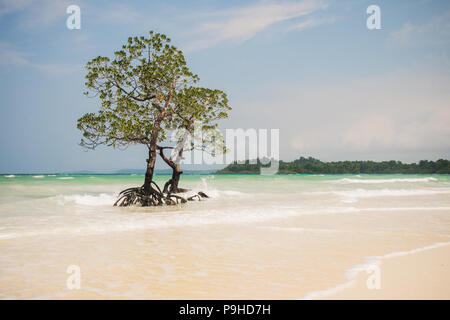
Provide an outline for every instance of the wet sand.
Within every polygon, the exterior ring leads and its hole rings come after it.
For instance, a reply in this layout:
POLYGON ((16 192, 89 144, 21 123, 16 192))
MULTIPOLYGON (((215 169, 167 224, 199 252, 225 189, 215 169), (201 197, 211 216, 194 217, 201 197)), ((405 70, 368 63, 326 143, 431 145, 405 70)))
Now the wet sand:
POLYGON ((411 251, 388 255, 370 263, 359 271, 353 280, 339 287, 324 292, 313 294, 312 299, 359 299, 363 300, 392 299, 439 299, 448 300, 450 297, 450 244, 441 245, 411 251), (370 265, 379 266, 379 284, 371 277, 375 275, 375 268, 369 268, 370 265))
POLYGON ((8 179, 0 188, 3 193, 0 203, 0 298, 9 299, 291 299, 313 298, 400 299, 425 298, 450 299, 448 280, 450 259, 448 246, 435 247, 437 243, 450 243, 450 180, 446 177, 396 177, 393 182, 385 177, 303 177, 299 176, 253 177, 215 177, 203 182, 203 177, 186 177, 186 186, 200 188, 211 196, 209 200, 171 207, 149 208, 118 208, 111 205, 117 192, 127 184, 136 185, 140 178, 78 176, 70 180, 58 180, 54 177, 8 179), (368 279, 367 268, 380 261, 381 290, 368 290, 365 285, 368 279), (67 268, 72 265, 80 266, 81 274, 81 289, 69 290, 67 268), (357 280, 353 285, 350 281, 354 275, 357 280))

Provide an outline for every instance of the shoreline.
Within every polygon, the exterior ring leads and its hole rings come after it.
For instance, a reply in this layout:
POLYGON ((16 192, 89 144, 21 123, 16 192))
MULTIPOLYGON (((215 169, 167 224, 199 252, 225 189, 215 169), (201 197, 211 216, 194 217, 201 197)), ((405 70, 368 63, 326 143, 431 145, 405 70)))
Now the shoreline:
MULTIPOLYGON (((90 177, 74 175, 70 181, 64 176, 42 179, 31 177, 16 178, 16 183, 1 178, 0 190, 4 196, 0 202, 2 269, 0 297, 7 299, 32 299, 38 297, 53 299, 256 299, 379 299, 450 298, 449 270, 446 266, 450 261, 450 177, 386 176, 365 176, 352 179, 348 176, 324 177, 251 176, 231 177, 191 175, 183 178, 183 186, 195 190, 204 190, 212 199, 173 207, 147 208, 118 208, 112 206, 118 191, 129 185, 134 185, 142 178, 122 175, 90 177), (79 266, 82 271, 82 288, 76 292, 67 288, 67 268, 72 265, 79 266), (381 264, 381 290, 367 290, 367 266, 381 264)), ((166 178, 162 176, 154 180, 158 183, 166 178)))
MULTIPOLYGON (((194 171, 185 170, 187 171, 183 171, 183 175, 207 175, 230 176, 254 176, 258 175, 265 176, 289 176, 293 175, 298 176, 393 176, 397 175, 402 176, 424 176, 428 175, 435 176, 450 176, 450 173, 419 173, 421 172, 413 173, 304 173, 288 172, 278 173, 271 175, 262 175, 258 172, 249 173, 239 172, 229 172, 223 173, 211 170, 204 170, 206 172, 201 172, 202 170, 194 171)), ((133 175, 140 176, 145 176, 145 173, 123 172, 63 172, 65 173, 57 172, 47 172, 15 173, 17 172, 7 173, 0 173, 0 177, 15 176, 25 176, 42 175, 46 176, 61 175, 75 175, 79 176, 100 175, 125 176, 133 175)), ((155 175, 173 175, 169 172, 157 172, 156 170, 155 175)))
POLYGON ((388 253, 382 256, 374 256, 366 257, 364 262, 353 266, 345 272, 348 281, 325 290, 313 291, 305 295, 301 300, 342 300, 353 299, 360 300, 383 299, 441 299, 445 300, 450 298, 450 241, 448 242, 437 242, 426 246, 408 250, 388 253), (368 289, 369 278, 375 275, 376 272, 380 276, 379 288, 368 289), (439 269, 439 272, 429 272, 434 269, 439 269), (427 278, 419 276, 426 274, 427 278), (431 293, 430 286, 434 289, 431 293))

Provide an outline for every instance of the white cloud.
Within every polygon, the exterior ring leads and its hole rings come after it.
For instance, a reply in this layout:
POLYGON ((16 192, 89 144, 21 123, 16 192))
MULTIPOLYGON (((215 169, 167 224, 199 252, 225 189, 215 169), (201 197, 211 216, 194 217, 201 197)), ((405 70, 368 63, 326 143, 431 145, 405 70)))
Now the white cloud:
MULTIPOLYGON (((42 0, 40 1, 35 1, 29 6, 25 10, 18 20, 18 25, 20 28, 37 30, 48 27, 52 25, 59 20, 64 21, 67 17, 66 10, 69 5, 72 4, 70 0, 42 0)), ((61 28, 66 28, 65 24, 61 24, 61 28)))
MULTIPOLYGON (((325 23, 331 23, 330 19, 319 18, 310 16, 327 7, 326 0, 289 0, 280 2, 273 0, 267 1, 263 0, 251 5, 241 6, 211 11, 178 10, 174 7, 171 15, 166 12, 164 19, 152 11, 146 12, 131 4, 115 3, 102 7, 83 1, 76 1, 81 9, 82 22, 84 14, 103 23, 124 27, 131 27, 137 32, 148 31, 156 26, 165 26, 164 30, 169 30, 175 26, 178 33, 184 33, 186 46, 183 48, 188 51, 197 50, 211 47, 224 42, 241 43, 254 37, 260 32, 277 23, 289 21, 294 23, 288 30, 297 30, 325 23), (307 18, 307 20, 299 23, 295 21, 299 18, 307 18)), ((61 28, 65 28, 66 10, 67 6, 73 3, 69 0, 16 0, 0 0, 0 15, 10 13, 17 13, 16 27, 23 29, 37 31, 53 26, 57 23, 61 23, 61 28)))
POLYGON ((290 26, 285 30, 287 31, 300 30, 317 26, 325 24, 334 23, 336 19, 332 18, 326 18, 328 19, 314 17, 309 19, 308 19, 299 23, 294 24, 290 26))
POLYGON ((25 58, 25 54, 15 50, 11 44, 6 42, 0 42, 0 65, 2 66, 2 70, 8 66, 25 66, 29 64, 28 60, 25 58))
POLYGON ((294 150, 300 151, 304 150, 308 147, 306 143, 303 141, 302 137, 298 136, 294 136, 291 140, 290 145, 294 150))
POLYGON ((42 71, 49 74, 67 74, 75 72, 80 70, 80 66, 76 65, 64 64, 43 64, 35 63, 30 60, 30 55, 15 49, 10 43, 6 42, 0 42, 0 70, 3 72, 7 72, 10 68, 15 67, 20 67, 31 68, 42 71))
POLYGON ((357 120, 351 124, 349 128, 344 131, 342 135, 342 145, 352 148, 365 150, 365 149, 377 147, 385 147, 397 142, 396 137, 397 132, 394 119, 388 115, 370 112, 363 115, 357 120))
POLYGON ((142 24, 145 20, 145 15, 141 12, 128 5, 122 4, 112 4, 109 8, 102 9, 102 8, 96 9, 100 12, 101 10, 101 19, 110 23, 117 24, 142 24))
POLYGON ((25 8, 31 4, 33 0, 0 0, 0 16, 2 15, 11 13, 23 10, 25 8))
POLYGON ((309 85, 305 84, 292 84, 264 90, 258 97, 253 100, 235 102, 233 108, 233 118, 238 119, 233 126, 240 127, 280 128, 280 157, 287 160, 305 156, 312 156, 325 160, 348 159, 366 159, 383 160, 396 159, 406 161, 415 161, 426 158, 431 159, 450 156, 450 90, 450 77, 448 73, 434 70, 416 71, 396 71, 388 74, 338 83, 309 85))
MULTIPOLYGON (((0 0, 0 17, 10 14, 17 14, 16 25, 17 27, 28 30, 38 30, 49 27, 58 21, 64 21, 67 16, 66 9, 69 5, 73 4, 73 2, 69 0, 38 0, 40 1, 32 0, 0 0)), ((65 24, 61 24, 61 28, 65 28, 65 24)), ((78 0, 77 4, 84 7, 78 0)))
POLYGON ((303 17, 326 7, 323 1, 317 0, 306 0, 299 2, 264 2, 254 5, 245 7, 222 10, 205 14, 204 21, 197 27, 196 34, 200 39, 192 42, 188 45, 187 50, 197 50, 213 46, 226 41, 238 42, 239 43, 251 39, 259 32, 276 23, 289 20, 295 18, 303 17))
POLYGON ((390 41, 395 44, 408 45, 422 45, 426 44, 431 45, 443 45, 450 43, 450 10, 441 15, 434 17, 424 24, 416 25, 410 23, 406 23, 398 30, 392 32, 390 36, 390 41))

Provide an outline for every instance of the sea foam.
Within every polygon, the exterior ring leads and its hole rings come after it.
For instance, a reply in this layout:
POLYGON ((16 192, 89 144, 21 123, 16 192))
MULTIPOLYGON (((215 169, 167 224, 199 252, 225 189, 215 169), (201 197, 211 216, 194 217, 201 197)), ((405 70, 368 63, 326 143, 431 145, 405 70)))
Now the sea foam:
POLYGON ((429 195, 450 194, 450 188, 424 189, 390 189, 386 188, 380 189, 366 189, 358 188, 356 189, 339 191, 335 190, 325 191, 317 191, 303 192, 300 194, 314 196, 325 195, 329 195, 334 194, 349 199, 365 198, 384 197, 416 196, 429 195))
POLYGON ((425 177, 423 178, 403 178, 381 179, 363 179, 345 178, 337 180, 330 180, 326 181, 329 182, 341 184, 371 184, 394 183, 400 183, 404 182, 408 183, 427 182, 437 181, 439 180, 433 177, 425 177))
POLYGON ((446 194, 450 194, 450 189, 445 188, 441 189, 381 189, 375 190, 359 189, 343 191, 333 191, 334 194, 341 196, 352 198, 363 198, 382 197, 411 196, 431 195, 446 194))
POLYGON ((72 202, 78 205, 91 206, 110 206, 116 201, 116 197, 113 195, 103 193, 99 195, 91 195, 87 194, 79 195, 77 194, 73 195, 69 195, 63 196, 62 203, 63 204, 64 204, 68 202, 72 202))

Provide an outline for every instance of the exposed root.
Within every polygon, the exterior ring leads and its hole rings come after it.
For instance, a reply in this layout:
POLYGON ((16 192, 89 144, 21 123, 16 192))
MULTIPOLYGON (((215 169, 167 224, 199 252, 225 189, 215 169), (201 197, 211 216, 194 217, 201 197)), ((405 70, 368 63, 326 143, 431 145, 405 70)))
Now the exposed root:
POLYGON ((198 198, 199 202, 201 199, 201 197, 197 194, 195 195, 194 195, 190 197, 189 196, 187 200, 189 201, 192 201, 196 198, 198 198))
POLYGON ((169 194, 168 197, 172 197, 176 199, 177 202, 178 200, 182 203, 186 203, 187 201, 187 199, 181 196, 180 196, 173 194, 169 194))
POLYGON ((172 183, 172 179, 168 180, 165 184, 163 188, 163 192, 166 193, 170 192, 169 191, 170 186, 171 188, 172 183))
MULTIPOLYGON (((137 187, 129 188, 124 190, 119 193, 118 200, 114 204, 114 206, 121 206, 121 207, 134 205, 147 206, 173 205, 181 203, 185 203, 188 201, 192 201, 197 198, 199 201, 203 198, 210 198, 205 193, 201 192, 186 199, 185 197, 175 194, 168 192, 162 192, 158 185, 152 181, 151 188, 149 192, 145 192, 143 187, 137 187)), ((186 189, 178 189, 180 190, 187 191, 186 189)))
POLYGON ((151 206, 156 206, 164 204, 164 195, 160 192, 159 188, 155 183, 156 189, 151 188, 150 192, 145 192, 144 188, 140 187, 130 188, 126 189, 119 193, 118 200, 114 204, 114 206, 128 206, 132 205, 151 206))
POLYGON ((187 199, 189 201, 195 201, 193 200, 198 199, 198 201, 201 201, 201 198, 209 198, 209 196, 204 193, 205 192, 199 191, 198 193, 192 196, 187 199))
POLYGON ((188 189, 180 188, 174 188, 173 184, 173 180, 171 179, 165 183, 165 184, 163 188, 163 192, 164 194, 175 193, 185 193, 191 190, 188 189))
POLYGON ((203 192, 201 191, 197 193, 199 194, 198 195, 202 197, 203 198, 208 198, 210 197, 203 192))

